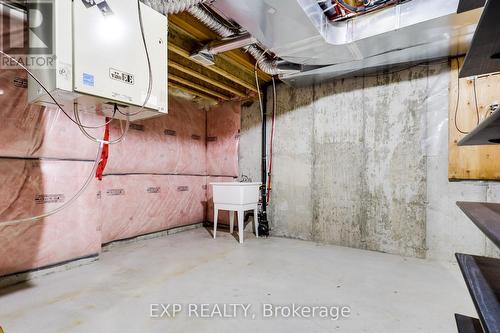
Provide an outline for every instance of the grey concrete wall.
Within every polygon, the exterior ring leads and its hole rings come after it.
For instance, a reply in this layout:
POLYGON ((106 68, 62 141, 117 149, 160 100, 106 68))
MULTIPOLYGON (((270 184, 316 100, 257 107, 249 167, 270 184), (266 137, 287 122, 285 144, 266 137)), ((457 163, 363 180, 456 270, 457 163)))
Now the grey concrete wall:
MULTIPOLYGON (((493 256, 500 254, 494 247, 461 212, 454 203, 458 200, 500 201, 500 184, 484 182, 449 183, 447 178, 448 90, 450 75, 448 63, 440 62, 393 73, 325 82, 314 86, 295 89, 281 84, 278 88, 278 104, 270 217, 273 235, 297 238, 415 257, 452 261, 454 253, 458 251, 493 256)), ((240 154, 240 168, 244 174, 248 173, 259 179, 260 167, 260 114, 258 103, 243 108, 240 154)))

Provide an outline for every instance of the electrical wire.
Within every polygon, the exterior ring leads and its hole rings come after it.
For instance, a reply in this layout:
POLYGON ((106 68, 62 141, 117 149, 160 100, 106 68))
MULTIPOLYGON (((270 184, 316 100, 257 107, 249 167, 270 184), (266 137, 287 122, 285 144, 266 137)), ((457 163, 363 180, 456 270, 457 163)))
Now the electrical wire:
POLYGON ((339 16, 341 17, 330 18, 334 21, 350 18, 349 17, 357 16, 369 13, 392 5, 396 5, 402 2, 401 0, 382 0, 382 2, 373 2, 372 4, 370 0, 368 4, 364 0, 364 6, 358 7, 352 6, 348 4, 343 0, 334 0, 340 9, 341 8, 344 13, 339 16))
MULTIPOLYGON (((91 136, 85 129, 91 129, 100 128, 109 124, 109 121, 104 125, 96 127, 83 125, 79 116, 79 112, 77 103, 74 103, 74 110, 75 120, 70 116, 35 75, 27 68, 14 58, 0 49, 0 53, 13 61, 27 72, 42 88, 50 97, 62 112, 74 123, 78 126, 84 135, 91 140, 96 142, 99 144, 95 161, 92 170, 82 186, 70 200, 55 209, 44 214, 33 217, 8 221, 4 222, 0 222, 0 227, 12 226, 24 223, 34 223, 57 213, 68 207, 76 201, 85 191, 93 180, 96 171, 101 159, 103 148, 105 144, 112 144, 120 142, 125 138, 129 128, 130 122, 130 114, 127 114, 127 118, 125 130, 122 131, 122 135, 116 140, 109 141, 97 139, 91 136)), ((138 12, 142 38, 148 62, 149 74, 149 79, 148 92, 146 98, 140 111, 134 114, 135 115, 142 111, 149 100, 151 94, 153 82, 151 64, 146 42, 140 6, 140 0, 138 0, 138 12)), ((115 102, 113 117, 119 110, 117 105, 115 102)))
MULTIPOLYGON (((130 117, 131 116, 127 115, 125 130, 123 130, 121 135, 117 139, 111 140, 107 140, 99 139, 89 134, 85 129, 85 128, 79 126, 80 129, 83 134, 90 140, 102 144, 110 145, 117 144, 123 141, 128 133, 130 125, 130 117)), ((74 113, 75 117, 77 120, 77 122, 80 122, 80 117, 77 103, 74 103, 74 113)), ((118 107, 116 103, 115 102, 114 109, 114 114, 118 111, 118 107)))
MULTIPOLYGON (((141 8, 141 1, 139 0, 137 1, 138 7, 138 15, 141 34, 143 45, 147 60, 149 76, 148 87, 146 98, 140 110, 132 114, 128 113, 127 115, 130 117, 138 115, 142 112, 149 101, 152 92, 153 82, 153 75, 152 68, 149 51, 147 45, 145 37, 144 27, 141 8)), ((122 114, 124 113, 118 111, 122 114)))
POLYGON ((276 121, 277 103, 277 96, 276 85, 274 76, 272 77, 273 95, 273 106, 272 119, 271 136, 270 140, 269 159, 268 177, 267 192, 267 206, 270 202, 270 195, 272 188, 272 181, 273 159, 273 147, 275 132, 276 121))
POLYGON ((44 214, 33 217, 21 219, 14 220, 6 222, 0 222, 0 227, 4 228, 3 227, 16 225, 30 222, 33 223, 50 216, 55 214, 63 210, 68 207, 72 204, 83 194, 90 184, 94 177, 101 158, 102 150, 104 145, 101 143, 99 146, 92 170, 86 179, 82 186, 72 198, 60 206, 55 209, 44 214))
MULTIPOLYGON (((457 96, 455 109, 454 116, 454 124, 457 131, 462 134, 469 134, 470 132, 462 131, 458 125, 458 114, 460 102, 460 79, 459 75, 460 69, 460 64, 458 58, 456 58, 457 66, 457 96)), ((475 103, 477 122, 476 127, 480 122, 480 118, 478 104, 477 100, 476 83, 476 79, 474 78, 473 82, 473 86, 475 103)))
POLYGON ((259 81, 258 74, 258 65, 260 60, 266 55, 269 50, 270 49, 266 49, 260 56, 256 61, 254 69, 254 73, 255 77, 256 85, 258 96, 262 120, 264 120, 263 104, 261 94, 259 81))
POLYGON ((2 50, 0 50, 0 53, 11 60, 12 61, 17 65, 26 71, 30 77, 32 77, 42 88, 46 93, 53 101, 59 109, 62 112, 75 124, 82 127, 89 129, 98 129, 103 127, 107 125, 107 124, 96 126, 90 126, 79 123, 71 117, 57 101, 44 85, 35 76, 29 69, 18 61, 18 60, 6 53, 2 50))
MULTIPOLYGON (((146 41, 145 37, 144 26, 142 16, 141 8, 141 4, 140 0, 137 1, 138 7, 138 17, 142 40, 147 60, 149 78, 148 83, 148 87, 146 97, 144 102, 139 111, 132 113, 125 113, 120 111, 116 103, 114 105, 114 115, 117 111, 121 114, 126 116, 126 123, 125 128, 119 138, 112 140, 104 140, 94 137, 87 132, 81 125, 79 127, 82 133, 89 139, 95 142, 100 143, 111 145, 119 143, 123 141, 128 133, 130 125, 130 117, 140 114, 146 106, 150 98, 152 91, 153 82, 153 78, 152 67, 149 52, 146 41)), ((76 119, 79 124, 80 122, 79 111, 77 106, 75 102, 74 107, 74 114, 76 119)))
POLYGON ((477 118, 477 122, 476 126, 479 125, 480 121, 480 117, 478 103, 477 93, 476 86, 476 77, 474 77, 473 82, 473 88, 475 104, 476 114, 477 118))

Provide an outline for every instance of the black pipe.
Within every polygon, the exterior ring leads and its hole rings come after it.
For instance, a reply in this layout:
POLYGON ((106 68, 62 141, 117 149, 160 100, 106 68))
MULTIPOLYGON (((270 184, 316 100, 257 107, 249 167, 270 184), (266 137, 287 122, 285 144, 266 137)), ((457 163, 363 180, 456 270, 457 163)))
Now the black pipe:
POLYGON ((262 150, 261 173, 261 180, 262 184, 261 189, 261 210, 259 216, 259 224, 258 231, 260 236, 269 236, 269 225, 267 217, 267 115, 268 93, 268 89, 273 83, 267 83, 263 85, 262 102, 262 150))

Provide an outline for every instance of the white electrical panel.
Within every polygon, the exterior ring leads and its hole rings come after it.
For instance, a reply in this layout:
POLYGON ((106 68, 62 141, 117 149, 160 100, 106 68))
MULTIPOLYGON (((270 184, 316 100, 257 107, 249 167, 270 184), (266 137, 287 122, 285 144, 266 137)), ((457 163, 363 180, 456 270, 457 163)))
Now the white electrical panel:
MULTIPOLYGON (((167 17, 140 3, 146 49, 141 31, 137 0, 50 0, 53 16, 53 53, 55 57, 54 66, 32 69, 35 75, 66 110, 73 110, 74 104, 81 110, 100 113, 112 117, 125 119, 124 113, 131 114, 130 120, 138 120, 157 116, 168 112, 167 69, 167 17), (148 95, 151 80, 151 93, 145 109, 139 113, 148 95), (149 55, 152 75, 150 79, 146 48, 149 55), (115 111, 116 104, 121 113, 115 111)), ((31 78, 29 84, 29 97, 31 103, 46 104, 54 104, 53 99, 31 78)), ((47 4, 47 0, 40 0, 41 4, 47 4)))

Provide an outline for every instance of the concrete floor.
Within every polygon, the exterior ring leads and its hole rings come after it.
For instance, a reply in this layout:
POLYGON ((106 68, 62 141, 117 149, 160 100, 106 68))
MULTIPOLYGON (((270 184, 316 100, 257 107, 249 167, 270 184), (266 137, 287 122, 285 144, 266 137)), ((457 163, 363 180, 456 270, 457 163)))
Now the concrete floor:
POLYGON ((474 309, 458 269, 455 265, 405 258, 397 256, 280 238, 256 239, 249 234, 243 246, 226 232, 219 232, 217 240, 213 240, 206 229, 197 229, 166 237, 119 245, 102 254, 99 261, 86 266, 38 278, 27 283, 0 290, 0 324, 6 333, 107 332, 309 332, 366 332, 375 333, 400 332, 457 333, 453 317, 453 312, 474 315, 474 309), (266 303, 286 305, 294 303, 301 305, 350 306, 352 317, 336 321, 318 318, 312 319, 262 319, 261 305, 266 303), (189 303, 232 304, 244 303, 253 305, 250 310, 256 317, 213 319, 189 318, 187 307, 189 303), (150 315, 150 303, 183 303, 183 311, 174 318, 152 319, 150 315))

